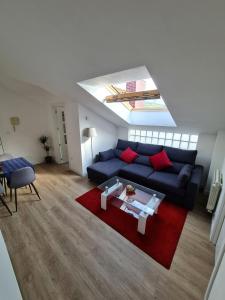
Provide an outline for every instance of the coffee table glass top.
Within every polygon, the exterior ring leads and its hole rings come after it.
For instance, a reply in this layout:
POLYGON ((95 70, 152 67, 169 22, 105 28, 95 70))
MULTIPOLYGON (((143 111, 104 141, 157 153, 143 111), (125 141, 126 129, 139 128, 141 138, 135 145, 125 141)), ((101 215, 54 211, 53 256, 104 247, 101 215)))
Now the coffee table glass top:
POLYGON ((114 199, 110 202, 116 206, 128 213, 132 215, 139 220, 140 215, 149 215, 151 216, 157 213, 158 207, 166 195, 156 191, 125 179, 115 176, 97 187, 102 190, 107 197, 114 199), (134 192, 128 190, 130 186, 131 190, 133 186, 134 192))

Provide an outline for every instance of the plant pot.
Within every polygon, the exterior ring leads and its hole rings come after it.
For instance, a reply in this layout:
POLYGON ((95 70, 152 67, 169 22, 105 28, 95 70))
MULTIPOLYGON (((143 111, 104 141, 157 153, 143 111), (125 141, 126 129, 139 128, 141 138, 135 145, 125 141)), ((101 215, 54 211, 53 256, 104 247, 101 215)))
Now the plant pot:
POLYGON ((49 164, 53 162, 53 160, 52 156, 46 156, 45 159, 45 163, 49 164))

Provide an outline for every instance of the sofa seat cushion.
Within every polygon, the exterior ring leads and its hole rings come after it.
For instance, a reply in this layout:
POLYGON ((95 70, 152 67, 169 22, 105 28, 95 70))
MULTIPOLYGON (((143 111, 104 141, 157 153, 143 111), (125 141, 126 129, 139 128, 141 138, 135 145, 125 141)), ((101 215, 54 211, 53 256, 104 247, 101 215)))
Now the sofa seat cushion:
POLYGON ((179 175, 166 172, 158 171, 154 171, 148 178, 148 184, 150 188, 157 189, 158 191, 170 194, 175 194, 180 196, 184 196, 186 190, 180 187, 180 183, 178 179, 178 176, 179 175))
POLYGON ((103 174, 106 178, 110 178, 114 176, 118 175, 120 169, 127 165, 127 164, 119 159, 116 158, 105 161, 101 161, 94 164, 88 167, 88 171, 89 173, 93 173, 95 172, 103 174))
POLYGON ((140 183, 145 183, 148 178, 153 171, 153 169, 149 166, 142 165, 140 164, 133 163, 131 164, 126 166, 121 169, 119 173, 120 176, 131 180, 140 183))

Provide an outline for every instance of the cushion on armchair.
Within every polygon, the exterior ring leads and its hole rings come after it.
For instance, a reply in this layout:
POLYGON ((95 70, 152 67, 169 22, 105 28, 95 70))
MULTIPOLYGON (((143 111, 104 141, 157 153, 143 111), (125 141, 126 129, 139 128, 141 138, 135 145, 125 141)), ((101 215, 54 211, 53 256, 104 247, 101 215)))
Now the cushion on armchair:
POLYGON ((99 152, 99 160, 102 161, 106 161, 110 159, 115 158, 115 154, 113 149, 111 149, 101 152, 99 152))
POLYGON ((190 179, 193 167, 193 166, 189 164, 185 164, 187 165, 184 165, 180 172, 178 176, 178 180, 180 187, 184 187, 187 183, 189 180, 190 179))

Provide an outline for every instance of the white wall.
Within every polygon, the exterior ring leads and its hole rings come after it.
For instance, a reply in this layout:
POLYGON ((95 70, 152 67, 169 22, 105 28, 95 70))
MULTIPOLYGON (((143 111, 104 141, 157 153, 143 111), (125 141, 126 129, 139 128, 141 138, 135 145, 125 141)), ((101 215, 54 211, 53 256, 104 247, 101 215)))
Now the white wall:
POLYGON ((23 156, 33 163, 38 163, 42 162, 45 156, 45 153, 38 139, 42 135, 51 135, 49 112, 50 112, 50 105, 40 99, 35 100, 22 97, 1 86, 0 87, 0 135, 4 143, 5 151, 14 155, 15 156, 23 156), (10 117, 14 116, 18 116, 20 119, 20 125, 16 127, 15 133, 10 123, 10 117))
POLYGON ((196 163, 201 165, 204 167, 203 182, 205 185, 206 183, 210 166, 211 162, 212 155, 216 139, 216 135, 212 134, 200 133, 199 136, 199 138, 197 146, 198 153, 196 161, 196 163))
POLYGON ((221 254, 221 260, 217 268, 213 273, 213 275, 212 282, 210 282, 212 285, 207 293, 204 299, 207 300, 224 300, 225 290, 224 280, 225 276, 225 252, 221 254))
POLYGON ((81 105, 79 105, 79 115, 80 127, 81 145, 82 157, 83 175, 87 174, 86 173, 86 167, 92 163, 91 150, 91 139, 84 136, 86 128, 92 127, 96 128, 97 133, 97 137, 93 137, 93 153, 94 157, 101 151, 107 150, 116 146, 118 135, 117 127, 113 124, 107 121, 101 116, 100 116, 81 105))
POLYGON ((70 102, 65 104, 66 110, 66 121, 67 131, 68 147, 69 163, 70 169, 81 175, 86 175, 86 167, 92 164, 91 146, 91 142, 90 138, 85 137, 85 132, 87 128, 92 127, 96 128, 97 133, 97 137, 93 138, 93 152, 94 156, 100 152, 111 148, 115 147, 118 137, 117 127, 100 116, 81 105, 76 102, 70 102))
MULTIPOLYGON (((203 183, 205 183, 207 178, 210 165, 211 161, 211 158, 213 151, 216 138, 216 135, 214 134, 199 133, 199 138, 197 147, 198 153, 196 161, 197 164, 201 164, 204 168, 203 183)), ((187 128, 162 127, 145 127, 133 126, 129 128, 133 128, 132 129, 155 130, 160 131, 160 130, 165 131, 179 132, 183 133, 194 134, 198 134, 198 132, 195 132, 191 131, 187 128)), ((125 139, 129 138, 128 137, 128 133, 129 129, 128 127, 119 127, 118 132, 118 138, 125 139)))
MULTIPOLYGON (((216 139, 212 156, 211 164, 210 166, 206 189, 209 190, 211 183, 211 182, 213 175, 214 170, 218 168, 221 169, 225 155, 225 131, 223 130, 219 130, 221 131, 218 131, 216 139)), ((225 177, 225 174, 224 175, 225 177)))
POLYGON ((160 111, 152 112, 145 112, 131 111, 130 114, 130 124, 134 124, 142 126, 172 126, 170 127, 176 126, 176 125, 170 113, 170 112, 165 111, 161 112, 160 111))
POLYGON ((118 138, 121 139, 128 140, 128 130, 130 130, 126 127, 118 127, 118 138))

